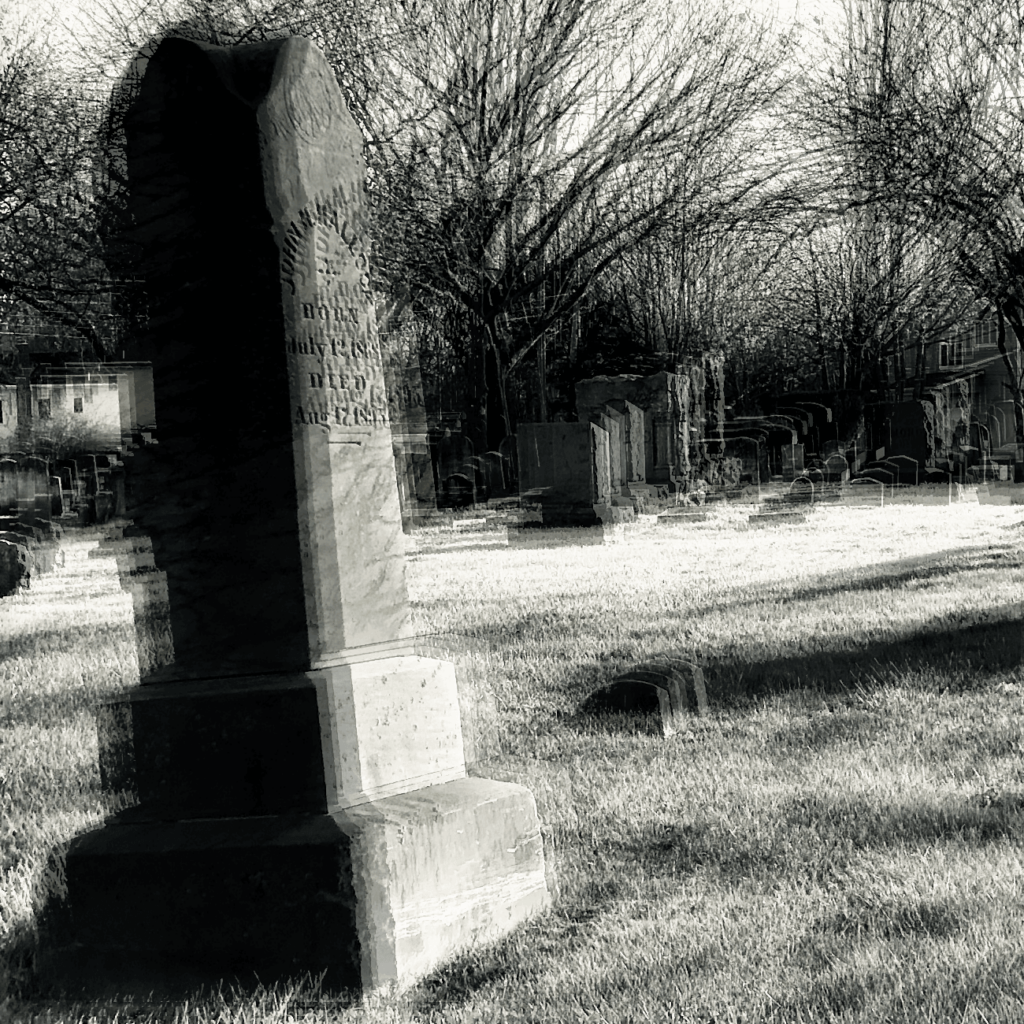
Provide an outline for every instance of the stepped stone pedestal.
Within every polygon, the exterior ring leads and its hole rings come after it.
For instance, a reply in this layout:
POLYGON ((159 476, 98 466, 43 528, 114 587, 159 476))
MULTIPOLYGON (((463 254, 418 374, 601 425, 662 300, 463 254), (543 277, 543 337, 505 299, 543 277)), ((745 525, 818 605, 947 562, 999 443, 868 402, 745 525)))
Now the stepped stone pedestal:
POLYGON ((497 937, 549 904, 538 818, 531 793, 523 787, 467 776, 453 665, 420 655, 410 625, 401 519, 384 380, 369 281, 362 145, 327 62, 311 43, 295 38, 229 49, 168 38, 153 55, 127 125, 132 206, 153 313, 142 358, 152 359, 160 443, 136 451, 126 471, 126 499, 133 524, 115 548, 122 584, 133 593, 141 686, 99 712, 100 766, 104 788, 126 796, 129 808, 71 843, 66 859, 67 895, 40 966, 43 978, 70 990, 166 989, 325 972, 328 985, 361 987, 410 982, 473 943, 497 937))

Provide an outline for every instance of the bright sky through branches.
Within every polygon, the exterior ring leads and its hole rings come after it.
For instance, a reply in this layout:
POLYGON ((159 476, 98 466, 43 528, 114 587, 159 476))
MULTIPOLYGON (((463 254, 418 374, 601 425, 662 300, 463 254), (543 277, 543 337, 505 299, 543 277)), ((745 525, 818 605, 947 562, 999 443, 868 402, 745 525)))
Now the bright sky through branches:
MULTIPOLYGON (((8 11, 17 23, 23 23, 28 31, 49 37, 59 51, 71 52, 79 47, 83 34, 80 28, 104 21, 101 14, 104 8, 114 7, 125 17, 146 7, 146 0, 0 0, 0 11, 8 11)), ((815 16, 826 23, 835 24, 841 12, 840 0, 749 0, 749 6, 776 13, 780 25, 797 18, 812 32, 815 16)))

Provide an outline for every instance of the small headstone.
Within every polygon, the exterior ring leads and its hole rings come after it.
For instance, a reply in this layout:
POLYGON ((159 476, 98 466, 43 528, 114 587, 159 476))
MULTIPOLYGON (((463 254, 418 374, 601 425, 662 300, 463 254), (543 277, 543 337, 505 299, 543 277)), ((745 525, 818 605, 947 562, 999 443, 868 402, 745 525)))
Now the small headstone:
POLYGON ((686 719, 689 714, 706 715, 709 710, 703 672, 699 665, 684 657, 671 654, 628 670, 590 696, 584 705, 585 709, 609 708, 626 711, 657 712, 662 735, 668 737, 686 728, 686 719))
POLYGON ((64 515, 64 503, 63 490, 60 476, 52 475, 50 478, 50 500, 51 516, 58 517, 64 515))
POLYGON ((30 575, 28 547, 11 540, 0 537, 0 598, 13 595, 20 589, 29 585, 30 575))
POLYGON ((541 504, 543 521, 547 527, 594 526, 603 519, 594 506, 610 506, 610 472, 607 432, 592 422, 520 424, 517 436, 520 491, 523 500, 541 504))
POLYGON ((108 523, 114 514, 115 502, 115 497, 112 491, 98 491, 94 499, 95 517, 95 523, 101 525, 108 523))
POLYGON ((18 465, 16 460, 8 458, 0 458, 0 515, 9 515, 17 513, 19 488, 18 481, 18 465))
POLYGON ((791 481, 803 474, 804 466, 804 445, 795 443, 781 445, 780 449, 782 461, 782 475, 785 480, 791 481))

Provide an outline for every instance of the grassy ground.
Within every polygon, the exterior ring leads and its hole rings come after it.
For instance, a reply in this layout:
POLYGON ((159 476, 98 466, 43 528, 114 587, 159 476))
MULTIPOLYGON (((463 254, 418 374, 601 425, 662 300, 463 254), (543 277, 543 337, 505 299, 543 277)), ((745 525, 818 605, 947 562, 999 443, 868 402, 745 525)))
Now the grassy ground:
POLYGON ((30 947, 36 893, 48 848, 102 816, 89 705, 133 680, 129 602, 118 586, 112 561, 87 559, 88 538, 71 543, 66 569, 0 605, 0 787, 0 925, 1 1019, 85 1020, 596 1021, 1018 1021, 1024 1018, 1024 876, 1021 852, 1024 801, 1024 677, 1021 666, 1024 528, 1019 508, 964 505, 821 510, 802 525, 748 531, 743 514, 726 510, 706 522, 635 532, 616 545, 580 546, 577 532, 554 533, 544 547, 503 545, 495 535, 421 533, 409 561, 410 591, 422 633, 463 633, 475 639, 474 670, 495 711, 497 729, 481 736, 479 773, 524 783, 534 792, 560 890, 554 909, 496 945, 468 953, 403 994, 383 992, 355 1002, 318 996, 315 983, 240 997, 224 992, 172 1006, 109 1003, 67 1007, 18 999, 19 950, 30 947), (666 741, 649 720, 579 714, 586 694, 641 659, 682 649, 703 664, 713 713, 666 741))

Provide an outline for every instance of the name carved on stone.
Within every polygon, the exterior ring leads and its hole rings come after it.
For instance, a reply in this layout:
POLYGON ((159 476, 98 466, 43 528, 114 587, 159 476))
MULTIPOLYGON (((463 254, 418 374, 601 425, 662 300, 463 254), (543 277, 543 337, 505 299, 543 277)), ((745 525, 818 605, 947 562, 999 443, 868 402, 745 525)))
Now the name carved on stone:
POLYGON ((282 283, 285 287, 287 328, 286 343, 290 374, 302 399, 295 407, 295 423, 323 428, 343 441, 346 431, 364 435, 372 428, 388 428, 390 421, 380 346, 376 330, 369 277, 368 236, 360 208, 361 197, 350 182, 314 197, 288 226, 281 248, 282 283))

